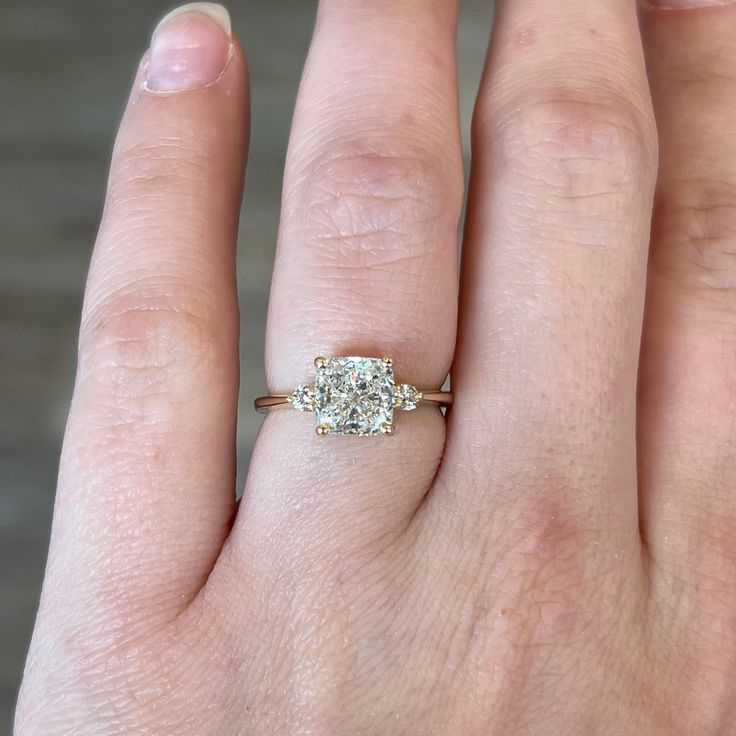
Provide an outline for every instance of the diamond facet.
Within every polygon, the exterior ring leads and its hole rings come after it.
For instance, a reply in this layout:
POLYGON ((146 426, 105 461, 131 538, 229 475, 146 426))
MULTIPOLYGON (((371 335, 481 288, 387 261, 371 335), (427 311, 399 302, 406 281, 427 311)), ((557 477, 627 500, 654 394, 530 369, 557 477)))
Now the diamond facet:
POLYGON ((406 411, 411 411, 417 408, 418 404, 422 397, 422 394, 413 385, 405 384, 401 384, 396 387, 395 396, 395 406, 401 408, 406 411))
POLYGON ((301 411, 311 412, 316 410, 316 389, 312 386, 301 385, 296 388, 288 398, 293 407, 301 411))
POLYGON ((393 413, 395 385, 392 365, 381 358, 342 357, 327 359, 317 372, 316 383, 316 400, 317 424, 330 434, 367 436, 386 433, 385 426, 393 424, 393 413))

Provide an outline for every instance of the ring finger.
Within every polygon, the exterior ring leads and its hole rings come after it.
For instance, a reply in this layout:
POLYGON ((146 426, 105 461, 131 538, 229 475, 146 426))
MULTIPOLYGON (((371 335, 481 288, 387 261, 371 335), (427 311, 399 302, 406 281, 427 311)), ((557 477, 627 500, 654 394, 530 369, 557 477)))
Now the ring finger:
MULTIPOLYGON (((392 356, 397 380, 437 389, 444 382, 452 357, 455 337, 457 234, 463 184, 455 66, 456 3, 442 0, 412 0, 408 2, 322 0, 297 103, 285 175, 282 219, 270 306, 267 340, 267 373, 271 392, 286 393, 299 384, 312 382, 315 356, 392 356)), ((313 416, 291 410, 274 412, 266 419, 254 459, 231 550, 241 559, 273 559, 273 546, 290 534, 290 555, 303 561, 365 547, 403 527, 431 483, 444 445, 444 421, 436 408, 401 414, 394 437, 316 437, 313 416)))

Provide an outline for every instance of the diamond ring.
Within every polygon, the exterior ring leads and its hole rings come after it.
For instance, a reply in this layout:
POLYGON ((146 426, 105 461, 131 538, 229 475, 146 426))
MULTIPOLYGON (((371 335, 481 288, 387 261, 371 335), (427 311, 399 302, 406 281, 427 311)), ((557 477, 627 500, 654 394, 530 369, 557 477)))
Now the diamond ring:
POLYGON ((421 390, 410 384, 395 383, 393 361, 389 358, 345 357, 324 358, 319 356, 314 362, 316 373, 315 385, 300 385, 289 394, 266 396, 255 400, 255 408, 262 412, 281 406, 289 406, 300 411, 317 413, 317 435, 353 435, 357 436, 390 435, 394 433, 394 410, 412 411, 422 402, 446 407, 452 404, 452 392, 437 390, 421 390))

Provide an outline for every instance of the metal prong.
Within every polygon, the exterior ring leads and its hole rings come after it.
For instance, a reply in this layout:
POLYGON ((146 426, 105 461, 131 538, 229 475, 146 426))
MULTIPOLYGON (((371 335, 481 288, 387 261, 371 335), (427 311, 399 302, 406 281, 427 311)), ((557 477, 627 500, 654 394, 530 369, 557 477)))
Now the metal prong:
POLYGON ((383 361, 386 365, 391 366, 393 365, 393 359, 389 357, 385 357, 384 356, 383 361))
POLYGON ((381 425, 381 433, 387 435, 393 435, 395 431, 394 425, 390 423, 385 423, 381 425))
POLYGON ((314 359, 314 365, 317 370, 324 370, 327 365, 327 358, 321 356, 314 359))
POLYGON ((325 436, 329 434, 330 433, 330 429, 328 426, 324 425, 318 425, 315 430, 317 435, 320 436, 325 436))

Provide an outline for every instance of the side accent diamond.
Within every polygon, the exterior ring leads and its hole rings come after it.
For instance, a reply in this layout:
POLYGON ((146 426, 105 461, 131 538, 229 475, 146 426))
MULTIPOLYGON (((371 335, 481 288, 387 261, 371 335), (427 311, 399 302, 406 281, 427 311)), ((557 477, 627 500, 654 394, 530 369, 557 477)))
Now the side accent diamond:
POLYGON ((396 386, 395 397, 395 406, 406 411, 411 411, 416 409, 422 397, 421 392, 416 389, 413 385, 405 384, 400 384, 396 386))
POLYGON ((306 412, 312 412, 316 410, 316 391, 314 386, 300 385, 288 396, 288 401, 292 404, 295 409, 306 412))

